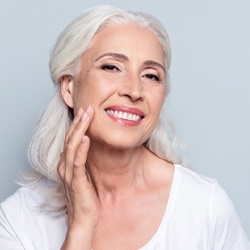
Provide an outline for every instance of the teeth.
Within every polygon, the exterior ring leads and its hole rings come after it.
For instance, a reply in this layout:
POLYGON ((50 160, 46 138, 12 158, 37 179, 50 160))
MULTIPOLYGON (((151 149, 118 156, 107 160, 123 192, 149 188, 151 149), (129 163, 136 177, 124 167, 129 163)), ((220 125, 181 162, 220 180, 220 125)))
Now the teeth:
POLYGON ((128 119, 128 114, 125 112, 124 111, 122 118, 126 120, 128 119))
POLYGON ((125 112, 120 111, 106 110, 107 113, 111 116, 118 117, 116 118, 121 118, 125 120, 133 121, 137 121, 141 119, 142 118, 138 115, 125 112))

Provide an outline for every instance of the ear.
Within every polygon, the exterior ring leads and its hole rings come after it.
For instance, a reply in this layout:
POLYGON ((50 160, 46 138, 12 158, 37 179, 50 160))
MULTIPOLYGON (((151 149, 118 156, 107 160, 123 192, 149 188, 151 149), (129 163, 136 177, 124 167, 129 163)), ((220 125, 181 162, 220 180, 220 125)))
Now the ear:
POLYGON ((61 87, 61 94, 64 101, 70 108, 73 108, 74 104, 73 100, 74 82, 73 77, 69 75, 64 75, 66 76, 61 77, 60 81, 61 87))

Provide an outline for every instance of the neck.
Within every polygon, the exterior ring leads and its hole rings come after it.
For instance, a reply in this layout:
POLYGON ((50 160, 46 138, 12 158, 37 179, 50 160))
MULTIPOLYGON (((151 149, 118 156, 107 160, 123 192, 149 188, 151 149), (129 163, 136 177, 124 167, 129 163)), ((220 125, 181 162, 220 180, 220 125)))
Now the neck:
POLYGON ((96 189, 99 198, 112 195, 113 199, 118 193, 120 194, 125 191, 133 189, 143 181, 144 171, 143 164, 144 166, 144 154, 146 150, 143 146, 136 148, 128 150, 119 150, 112 148, 104 148, 101 144, 99 147, 95 145, 95 147, 90 147, 88 155, 87 164, 89 173, 93 183, 96 189))

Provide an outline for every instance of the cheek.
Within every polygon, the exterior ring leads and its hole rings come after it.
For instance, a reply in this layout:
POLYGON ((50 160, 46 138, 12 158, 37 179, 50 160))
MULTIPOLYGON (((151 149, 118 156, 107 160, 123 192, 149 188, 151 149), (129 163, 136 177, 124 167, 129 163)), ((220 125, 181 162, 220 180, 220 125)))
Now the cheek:
POLYGON ((74 107, 80 107, 85 108, 89 105, 92 105, 93 107, 101 105, 109 96, 113 94, 115 90, 115 86, 111 84, 111 82, 107 79, 100 77, 95 76, 91 76, 84 79, 81 79, 81 82, 75 87, 74 96, 74 107))
POLYGON ((165 88, 162 88, 156 91, 152 90, 150 94, 151 94, 151 107, 156 113, 160 113, 162 107, 164 103, 166 95, 165 94, 165 88), (152 94, 152 93, 154 93, 153 97, 152 94))

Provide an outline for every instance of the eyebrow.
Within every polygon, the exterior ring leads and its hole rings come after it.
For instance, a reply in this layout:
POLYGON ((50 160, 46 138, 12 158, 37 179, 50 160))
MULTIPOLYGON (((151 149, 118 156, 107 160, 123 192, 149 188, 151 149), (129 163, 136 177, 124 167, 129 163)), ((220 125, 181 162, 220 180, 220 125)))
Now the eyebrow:
POLYGON ((128 61, 129 60, 128 57, 123 54, 118 53, 114 53, 110 52, 111 53, 107 53, 103 54, 96 59, 94 60, 97 61, 104 57, 111 57, 125 61, 128 61))
MULTIPOLYGON (((125 61, 129 61, 129 58, 125 55, 120 53, 116 53, 111 52, 107 53, 101 55, 96 59, 94 60, 97 61, 104 57, 112 57, 119 60, 125 61)), ((144 65, 149 66, 156 66, 161 68, 164 72, 165 73, 166 73, 166 69, 165 69, 164 65, 161 64, 161 63, 151 60, 149 60, 144 62, 144 65)))
POLYGON ((165 68, 162 64, 155 61, 150 60, 143 63, 147 66, 157 66, 161 68, 164 72, 165 73, 166 73, 166 69, 165 68))

